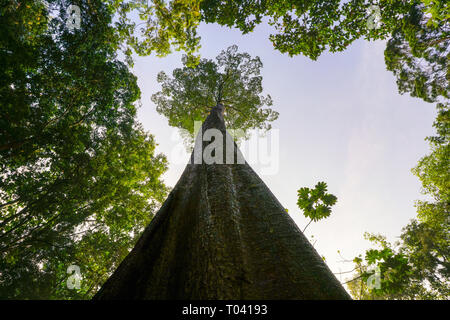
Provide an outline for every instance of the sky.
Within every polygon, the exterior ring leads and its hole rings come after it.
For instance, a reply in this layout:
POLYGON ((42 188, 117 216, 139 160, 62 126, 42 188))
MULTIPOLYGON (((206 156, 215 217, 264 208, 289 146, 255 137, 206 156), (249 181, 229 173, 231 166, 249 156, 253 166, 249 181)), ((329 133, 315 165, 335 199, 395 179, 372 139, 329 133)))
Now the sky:
MULTIPOLYGON (((271 31, 267 25, 260 25, 251 34, 243 35, 237 30, 210 24, 202 24, 199 29, 202 47, 200 51, 202 58, 212 59, 229 46, 235 44, 243 51, 261 58, 263 64, 262 73, 264 91, 272 96, 274 103, 272 108, 280 113, 279 118, 272 123, 272 130, 264 141, 274 141, 270 146, 270 167, 260 161, 251 165, 302 230, 308 222, 297 206, 297 190, 302 187, 313 188, 318 181, 326 181, 329 192, 339 198, 328 219, 310 224, 305 233, 312 241, 319 254, 325 257, 327 264, 335 274, 353 269, 353 265, 342 260, 351 260, 372 246, 363 236, 365 232, 384 234, 389 241, 396 241, 402 229, 415 215, 414 201, 422 198, 420 180, 410 172, 418 160, 429 152, 429 145, 424 139, 434 133, 432 125, 436 116, 435 105, 398 93, 394 75, 384 67, 384 41, 370 42, 359 40, 342 53, 325 53, 315 62, 303 56, 290 57, 275 50, 268 38, 271 31)), ((155 78, 160 70, 170 74, 172 70, 181 66, 181 53, 177 52, 163 58, 153 56, 136 57, 133 71, 137 77, 142 93, 138 119, 154 137, 158 144, 157 151, 166 155, 169 161, 169 168, 162 178, 170 188, 176 184, 188 161, 176 128, 170 127, 166 118, 158 113, 150 97, 161 89, 155 78)), ((336 277, 343 281, 350 277, 347 273, 336 277)), ((242 145, 244 156, 247 142, 242 145)))

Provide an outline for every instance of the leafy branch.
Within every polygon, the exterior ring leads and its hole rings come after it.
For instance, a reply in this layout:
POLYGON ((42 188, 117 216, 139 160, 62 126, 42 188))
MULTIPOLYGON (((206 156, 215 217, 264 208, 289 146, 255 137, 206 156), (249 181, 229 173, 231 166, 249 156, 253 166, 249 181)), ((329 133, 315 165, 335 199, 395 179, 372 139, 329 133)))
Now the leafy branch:
POLYGON ((297 191, 298 193, 298 199, 297 203, 298 207, 302 210, 305 217, 310 218, 309 222, 303 230, 304 233, 305 231, 312 221, 318 221, 325 218, 329 217, 331 213, 331 207, 337 202, 337 197, 332 194, 327 193, 327 184, 324 182, 318 182, 313 190, 306 187, 301 188, 297 191))

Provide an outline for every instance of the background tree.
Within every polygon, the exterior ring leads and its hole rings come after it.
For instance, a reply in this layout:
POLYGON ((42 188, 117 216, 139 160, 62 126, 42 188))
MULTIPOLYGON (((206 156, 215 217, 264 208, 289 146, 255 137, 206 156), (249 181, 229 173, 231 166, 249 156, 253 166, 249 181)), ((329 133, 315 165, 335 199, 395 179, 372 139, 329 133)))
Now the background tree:
POLYGON ((216 57, 216 61, 204 59, 194 68, 188 67, 186 56, 183 60, 184 67, 175 69, 172 74, 173 79, 163 72, 158 73, 157 81, 162 84, 162 90, 152 96, 152 101, 157 105, 157 111, 169 119, 169 125, 184 129, 193 135, 194 129, 194 121, 203 121, 209 113, 211 107, 221 104, 225 106, 225 122, 228 128, 242 129, 245 133, 252 128, 258 128, 268 130, 272 127, 269 122, 277 119, 279 113, 263 106, 272 106, 271 95, 263 96, 262 79, 260 72, 262 65, 259 57, 251 58, 248 53, 237 53, 237 46, 233 45, 216 57))
POLYGON ((450 39, 450 30, 449 17, 442 20, 438 18, 431 18, 427 15, 426 10, 423 5, 418 4, 411 7, 409 13, 403 18, 401 26, 392 31, 392 35, 387 44, 385 52, 385 58, 387 69, 393 72, 397 79, 398 88, 400 93, 410 93, 411 96, 420 98, 427 102, 435 102, 441 100, 449 99, 449 68, 448 70, 450 39))
POLYGON ((77 1, 83 12, 79 29, 69 30, 66 26, 68 7, 73 1, 52 1, 52 20, 42 2, 9 1, 2 4, 0 18, 0 147, 0 297, 45 299, 54 298, 86 298, 91 296, 127 253, 165 195, 167 190, 159 178, 167 166, 165 156, 155 154, 155 143, 153 137, 144 131, 136 121, 136 102, 140 95, 135 76, 115 57, 120 40, 111 24, 113 11, 101 1, 77 1), (80 290, 67 290, 67 267, 73 264, 80 266, 83 279, 80 290))
POLYGON ((365 259, 358 257, 354 260, 357 271, 356 277, 348 283, 350 290, 354 297, 378 299, 450 299, 450 265, 449 261, 450 249, 449 231, 450 215, 449 205, 450 201, 449 183, 450 163, 449 139, 450 135, 450 121, 448 105, 439 104, 437 120, 434 125, 437 131, 437 136, 427 138, 430 142, 432 152, 420 160, 418 165, 413 169, 414 174, 418 176, 422 183, 424 194, 433 200, 416 202, 417 218, 412 220, 403 230, 398 243, 390 244, 381 236, 368 235, 368 239, 378 245, 381 249, 370 249, 366 251, 365 259), (368 270, 376 266, 381 269, 381 288, 368 288, 363 284, 371 274, 368 270))

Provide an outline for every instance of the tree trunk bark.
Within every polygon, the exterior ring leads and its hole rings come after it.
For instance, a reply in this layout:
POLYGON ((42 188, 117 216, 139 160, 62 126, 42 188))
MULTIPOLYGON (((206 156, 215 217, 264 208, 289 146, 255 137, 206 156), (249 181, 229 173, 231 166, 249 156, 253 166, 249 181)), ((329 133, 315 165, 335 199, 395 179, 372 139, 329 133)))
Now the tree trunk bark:
MULTIPOLYGON (((350 299, 350 297, 282 206, 264 183, 246 162, 242 164, 193 164, 195 149, 190 162, 178 182, 133 249, 94 297, 94 299, 350 299)), ((218 105, 212 109, 202 127, 202 133, 211 128, 219 129, 225 137, 226 131, 223 116, 223 106, 218 105)), ((197 136, 196 148, 200 146, 204 149, 210 142, 201 142, 197 136)), ((233 153, 236 158, 239 152, 235 143, 233 153)))

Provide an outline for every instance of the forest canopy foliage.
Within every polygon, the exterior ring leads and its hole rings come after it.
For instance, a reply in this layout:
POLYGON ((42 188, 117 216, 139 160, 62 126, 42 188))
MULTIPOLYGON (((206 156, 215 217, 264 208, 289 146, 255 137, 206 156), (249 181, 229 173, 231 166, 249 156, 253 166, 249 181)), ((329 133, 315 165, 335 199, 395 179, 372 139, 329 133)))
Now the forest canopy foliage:
POLYGON ((136 119, 136 103, 141 95, 135 77, 124 63, 117 60, 117 48, 120 40, 111 26, 113 13, 101 0, 78 2, 86 8, 80 28, 72 31, 66 27, 68 1, 52 1, 54 19, 49 20, 45 6, 40 2, 9 1, 1 6, 0 25, 0 178, 0 297, 21 299, 80 298, 90 297, 106 279, 134 244, 137 237, 150 220, 154 211, 164 199, 167 189, 159 178, 168 166, 165 157, 154 152, 156 144, 152 136, 144 131, 136 119), (71 265, 80 265, 84 280, 78 290, 67 290, 66 281, 69 276, 66 269, 71 265))

